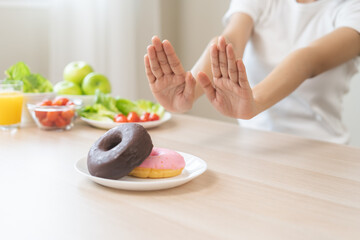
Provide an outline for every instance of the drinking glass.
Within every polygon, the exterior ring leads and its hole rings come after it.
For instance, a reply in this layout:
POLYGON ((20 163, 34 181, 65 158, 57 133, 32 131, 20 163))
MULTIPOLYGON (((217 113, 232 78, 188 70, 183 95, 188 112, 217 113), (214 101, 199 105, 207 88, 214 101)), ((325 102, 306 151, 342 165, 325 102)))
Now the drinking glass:
POLYGON ((22 81, 14 80, 0 80, 0 129, 5 130, 15 129, 19 127, 21 122, 22 109, 23 105, 23 93, 22 91, 23 85, 22 81))

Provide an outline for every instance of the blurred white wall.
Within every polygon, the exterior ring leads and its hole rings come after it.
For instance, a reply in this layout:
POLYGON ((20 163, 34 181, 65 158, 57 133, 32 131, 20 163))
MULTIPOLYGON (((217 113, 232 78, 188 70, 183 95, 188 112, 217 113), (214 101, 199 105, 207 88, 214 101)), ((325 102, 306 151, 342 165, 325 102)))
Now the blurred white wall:
MULTIPOLYGON (((169 39, 173 44, 183 64, 185 69, 190 69, 200 55, 210 39, 223 31, 222 17, 228 7, 230 0, 149 0, 149 6, 140 7, 139 14, 142 19, 151 18, 152 24, 147 25, 145 20, 140 23, 137 30, 137 45, 139 49, 136 55, 137 78, 128 81, 137 81, 139 86, 137 96, 139 98, 154 99, 149 89, 143 66, 143 56, 146 52, 147 45, 151 43, 151 37, 156 34, 163 39, 169 39), (153 19, 153 15, 145 10, 150 6, 159 5, 158 19, 153 19), (158 25, 154 27, 153 21, 158 21, 158 25)), ((10 66, 18 61, 24 61, 30 66, 32 71, 40 73, 49 78, 49 0, 0 0, 0 31, 2 35, 0 42, 0 75, 10 66)), ((344 121, 352 133, 351 145, 360 147, 360 109, 358 105, 360 97, 360 74, 352 80, 350 93, 346 97, 344 101, 344 121)), ((213 109, 206 99, 202 97, 188 114, 216 119, 235 123, 235 120, 222 116, 213 109)))
POLYGON ((344 109, 343 116, 344 122, 348 129, 350 130, 351 134, 350 145, 360 147, 360 105, 359 107, 360 99, 360 73, 358 73, 352 80, 350 86, 350 92, 345 96, 344 101, 344 109))
POLYGON ((0 79, 5 78, 4 71, 13 64, 19 61, 23 61, 29 65, 32 72, 41 74, 48 77, 49 69, 49 36, 48 32, 49 26, 49 3, 45 0, 35 0, 31 1, 15 0, 0 0, 0 30, 1 34, 0 43, 0 79))

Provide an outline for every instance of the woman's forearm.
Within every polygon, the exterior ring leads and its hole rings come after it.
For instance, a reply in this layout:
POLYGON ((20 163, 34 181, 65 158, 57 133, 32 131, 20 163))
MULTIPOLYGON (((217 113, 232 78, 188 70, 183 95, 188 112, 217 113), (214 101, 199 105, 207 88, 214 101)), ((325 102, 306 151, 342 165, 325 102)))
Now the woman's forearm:
POLYGON ((297 50, 287 56, 265 79, 254 87, 253 91, 256 108, 256 112, 254 116, 272 106, 290 94, 303 82, 307 79, 313 77, 337 66, 359 55, 360 53, 360 35, 354 30, 347 28, 341 28, 313 42, 307 47, 297 50))
POLYGON ((262 81, 253 88, 253 93, 256 106, 256 115, 269 108, 290 94, 304 81, 309 78, 313 76, 314 72, 314 62, 309 48, 304 48, 296 51, 291 54, 280 64, 262 81))

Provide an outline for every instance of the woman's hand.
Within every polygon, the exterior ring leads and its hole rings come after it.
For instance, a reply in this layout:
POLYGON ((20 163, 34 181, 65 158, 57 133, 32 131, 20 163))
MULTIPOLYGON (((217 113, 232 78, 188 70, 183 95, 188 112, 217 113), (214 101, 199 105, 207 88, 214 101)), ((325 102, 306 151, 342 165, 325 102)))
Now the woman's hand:
POLYGON ((248 119, 254 117, 257 113, 257 111, 252 90, 247 79, 245 67, 241 59, 236 60, 234 50, 231 44, 226 44, 225 37, 219 37, 218 45, 214 44, 211 48, 210 57, 211 55, 211 65, 213 77, 213 81, 211 82, 207 75, 201 71, 198 75, 198 80, 207 97, 215 108, 224 115, 235 118, 248 119))
POLYGON ((158 102, 166 109, 173 112, 184 112, 191 109, 195 98, 195 89, 196 81, 190 72, 185 72, 172 46, 169 41, 165 40, 162 43, 159 38, 155 36, 152 39, 152 45, 148 46, 147 53, 144 57, 145 69, 151 90, 158 102))

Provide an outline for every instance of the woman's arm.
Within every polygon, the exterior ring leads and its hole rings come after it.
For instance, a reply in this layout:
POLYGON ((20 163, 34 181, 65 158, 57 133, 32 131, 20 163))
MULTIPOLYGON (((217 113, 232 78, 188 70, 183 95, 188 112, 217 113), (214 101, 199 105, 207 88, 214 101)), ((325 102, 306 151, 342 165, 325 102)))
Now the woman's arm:
POLYGON ((265 110, 272 106, 287 96, 297 88, 305 80, 337 66, 359 55, 360 55, 360 34, 353 29, 344 27, 336 30, 329 34, 313 42, 306 47, 295 51, 287 57, 262 81, 251 89, 247 79, 245 67, 241 59, 236 60, 234 51, 231 43, 226 43, 224 38, 220 37, 218 44, 213 46, 210 51, 213 76, 212 82, 204 73, 200 72, 197 76, 200 84, 211 103, 218 111, 226 116, 243 119, 250 119, 265 110), (221 51, 226 48, 226 52, 221 51))
POLYGON ((333 32, 313 42, 306 47, 296 50, 287 57, 261 82, 253 88, 253 93, 257 110, 256 115, 270 107, 293 92, 299 85, 307 79, 314 77, 343 63, 359 55, 360 55, 360 34, 356 31, 350 28, 343 27, 333 31, 333 32))

